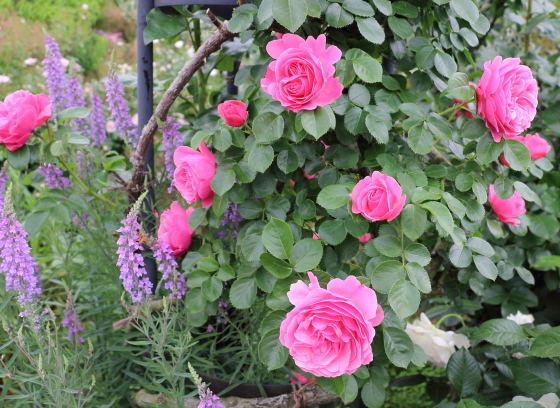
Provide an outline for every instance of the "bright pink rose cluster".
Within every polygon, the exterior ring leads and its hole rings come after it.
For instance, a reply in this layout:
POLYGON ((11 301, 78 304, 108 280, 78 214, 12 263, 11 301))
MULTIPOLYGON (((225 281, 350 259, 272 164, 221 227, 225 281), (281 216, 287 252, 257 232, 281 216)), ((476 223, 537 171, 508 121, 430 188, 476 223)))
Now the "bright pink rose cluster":
POLYGON ((516 226, 520 224, 520 220, 515 218, 526 212, 525 206, 525 202, 519 193, 516 190, 509 199, 503 200, 498 197, 495 191, 494 184, 489 186, 488 200, 497 217, 504 223, 516 226))
POLYGON ((158 230, 158 240, 167 243, 173 252, 172 255, 176 257, 180 257, 187 251, 191 244, 192 238, 194 231, 189 229, 189 216, 195 209, 191 207, 185 210, 180 206, 179 202, 176 201, 171 204, 170 208, 163 212, 160 219, 160 226, 158 230))
POLYGON ((401 186, 394 178, 376 171, 370 176, 366 177, 358 182, 350 195, 352 202, 352 212, 355 214, 361 214, 367 219, 371 221, 379 221, 384 220, 391 221, 399 215, 405 204, 407 195, 403 195, 401 186))
POLYGON ((195 201, 202 200, 202 206, 209 207, 212 203, 214 193, 211 188, 211 184, 216 172, 216 160, 214 156, 207 147, 205 142, 202 142, 199 147, 199 151, 196 151, 190 147, 186 146, 182 146, 177 149, 174 154, 174 163, 176 167, 174 175, 175 186, 187 203, 194 203, 195 201))
POLYGON ((295 112, 302 110, 313 110, 320 106, 328 105, 341 96, 343 87, 334 76, 335 72, 334 64, 340 60, 342 53, 340 49, 332 45, 326 48, 326 37, 323 33, 316 39, 310 36, 306 40, 296 34, 284 34, 280 39, 269 42, 266 48, 269 55, 276 60, 269 64, 266 75, 261 81, 262 89, 271 95, 273 99, 277 100, 285 107, 295 112))
POLYGON ((502 57, 498 56, 492 61, 488 61, 484 65, 485 70, 476 89, 478 112, 490 130, 495 142, 499 142, 504 136, 517 136, 529 127, 536 114, 538 90, 537 81, 533 78, 530 68, 520 64, 520 58, 507 58, 502 61, 502 57))
POLYGON ((48 97, 43 94, 34 95, 27 91, 19 90, 5 97, 4 102, 0 102, 0 143, 3 143, 12 152, 20 148, 28 141, 30 136, 34 129, 46 122, 52 115, 52 105, 48 97))
MULTIPOLYGON (((534 135, 528 134, 524 137, 520 136, 506 136, 507 139, 513 139, 519 141, 525 145, 528 149, 532 160, 537 160, 547 155, 551 148, 551 147, 545 139, 536 134, 534 135)), ((499 157, 501 161, 505 166, 510 167, 510 166, 503 154, 499 157)))
POLYGON ((378 304, 375 292, 358 281, 353 275, 344 280, 334 279, 329 282, 326 289, 321 288, 317 279, 313 273, 309 272, 310 283, 308 287, 302 280, 292 284, 287 296, 295 308, 288 313, 280 328, 280 343, 287 347, 297 366, 303 370, 317 376, 328 377, 335 377, 345 374, 352 374, 362 365, 370 363, 373 359, 371 344, 375 334, 374 326, 380 325, 384 317, 383 308, 378 304))

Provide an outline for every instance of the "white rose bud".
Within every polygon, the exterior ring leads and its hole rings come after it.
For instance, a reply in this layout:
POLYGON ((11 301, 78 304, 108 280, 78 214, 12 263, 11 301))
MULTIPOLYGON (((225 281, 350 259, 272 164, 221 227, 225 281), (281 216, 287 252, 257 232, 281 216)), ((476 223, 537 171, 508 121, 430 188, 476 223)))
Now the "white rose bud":
POLYGON ((516 315, 511 314, 507 316, 507 319, 515 322, 520 325, 526 324, 535 322, 534 321, 534 319, 533 315, 528 315, 522 314, 519 310, 516 315))
MULTIPOLYGON (((545 408, 556 408, 560 402, 560 398, 556 394, 552 393, 547 393, 549 394, 545 394, 538 400, 536 402, 541 405, 545 408)), ((517 396, 512 399, 513 402, 520 401, 529 401, 534 402, 534 399, 522 396, 517 396)))

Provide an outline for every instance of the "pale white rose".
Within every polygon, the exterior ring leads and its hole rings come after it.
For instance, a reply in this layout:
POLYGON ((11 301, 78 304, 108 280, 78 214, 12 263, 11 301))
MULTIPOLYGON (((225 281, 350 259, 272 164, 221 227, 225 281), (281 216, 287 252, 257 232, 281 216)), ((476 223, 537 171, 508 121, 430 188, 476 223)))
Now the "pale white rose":
POLYGON ((180 40, 176 42, 175 41, 174 46, 176 48, 182 48, 184 45, 184 41, 180 40))
POLYGON ((137 126, 138 124, 138 115, 137 113, 132 116, 132 120, 133 124, 137 126))
POLYGON ((27 66, 31 66, 36 64, 37 62, 37 58, 28 58, 24 60, 24 64, 27 66))
MULTIPOLYGON (((541 405, 545 408, 556 408, 560 402, 560 398, 554 393, 545 394, 538 400, 536 402, 541 405)), ((522 396, 517 396, 512 399, 513 402, 520 401, 526 401, 535 402, 534 399, 522 396)))
POLYGON ((60 61, 62 65, 64 68, 68 67, 70 63, 68 59, 64 58, 61 58, 60 61))
POLYGON ((427 360, 436 366, 441 368, 445 368, 452 354, 459 348, 463 347, 467 348, 470 346, 468 338, 462 334, 457 334, 452 331, 444 331, 436 328, 424 313, 421 313, 420 320, 415 320, 412 324, 408 323, 406 328, 406 332, 415 344, 419 345, 424 351, 427 357, 427 360))
POLYGON ((81 10, 89 10, 89 5, 87 4, 82 4, 81 8, 83 9, 81 10))
POLYGON ((507 316, 507 319, 515 322, 520 325, 524 324, 533 323, 534 319, 533 315, 528 315, 522 314, 519 310, 516 315, 511 314, 507 316))
POLYGON ((106 131, 110 133, 114 132, 116 129, 115 122, 111 120, 106 122, 106 131))
POLYGON ((3 83, 7 83, 11 81, 10 77, 9 77, 5 75, 0 75, 0 84, 3 83))

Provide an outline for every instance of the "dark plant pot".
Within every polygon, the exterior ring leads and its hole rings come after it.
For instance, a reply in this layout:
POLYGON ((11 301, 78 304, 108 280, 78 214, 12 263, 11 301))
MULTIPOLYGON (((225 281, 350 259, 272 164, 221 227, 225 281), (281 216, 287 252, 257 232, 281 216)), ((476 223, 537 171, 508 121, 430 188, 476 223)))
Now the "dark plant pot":
MULTIPOLYGON (((223 397, 256 398, 261 398, 262 396, 258 386, 255 384, 241 384, 220 396, 223 397)), ((210 384, 209 388, 211 389, 214 394, 218 394, 222 391, 231 386, 231 382, 202 374, 199 375, 205 383, 210 384)), ((262 385, 263 388, 268 397, 276 397, 284 394, 288 394, 292 392, 292 386, 288 384, 288 385, 279 384, 277 385, 262 385)), ((335 408, 336 404, 334 402, 329 404, 324 404, 319 406, 319 408, 335 408)))
MULTIPOLYGON (((262 397, 259 387, 255 384, 241 384, 222 395, 222 397, 230 397, 232 396, 242 398, 258 398, 262 397)), ((210 384, 210 388, 216 395, 232 385, 229 381, 209 376, 203 374, 199 374, 205 383, 210 384)), ((273 397, 285 394, 291 393, 292 389, 291 385, 277 384, 279 385, 262 385, 263 388, 268 397, 273 397)))
POLYGON ((191 5, 201 5, 203 9, 210 8, 214 15, 221 17, 225 19, 230 19, 232 15, 233 9, 238 6, 237 0, 168 0, 155 0, 155 7, 164 7, 163 11, 167 13, 170 12, 168 6, 191 5))

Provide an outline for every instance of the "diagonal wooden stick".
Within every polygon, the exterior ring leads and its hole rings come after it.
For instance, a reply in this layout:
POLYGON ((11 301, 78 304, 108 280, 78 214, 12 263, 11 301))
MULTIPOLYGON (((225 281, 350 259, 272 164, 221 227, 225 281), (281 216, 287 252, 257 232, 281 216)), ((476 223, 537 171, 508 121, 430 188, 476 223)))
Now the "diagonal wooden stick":
POLYGON ((128 188, 133 195, 138 196, 144 188, 145 173, 143 167, 144 159, 149 146, 153 139, 158 127, 156 117, 165 121, 170 108, 188 82, 194 75, 205 63, 208 56, 220 49, 222 44, 234 37, 235 34, 230 32, 227 26, 227 22, 221 23, 217 20, 208 8, 207 14, 218 29, 204 42, 191 59, 187 61, 161 99, 148 123, 144 127, 136 149, 131 158, 133 166, 133 173, 128 188))

